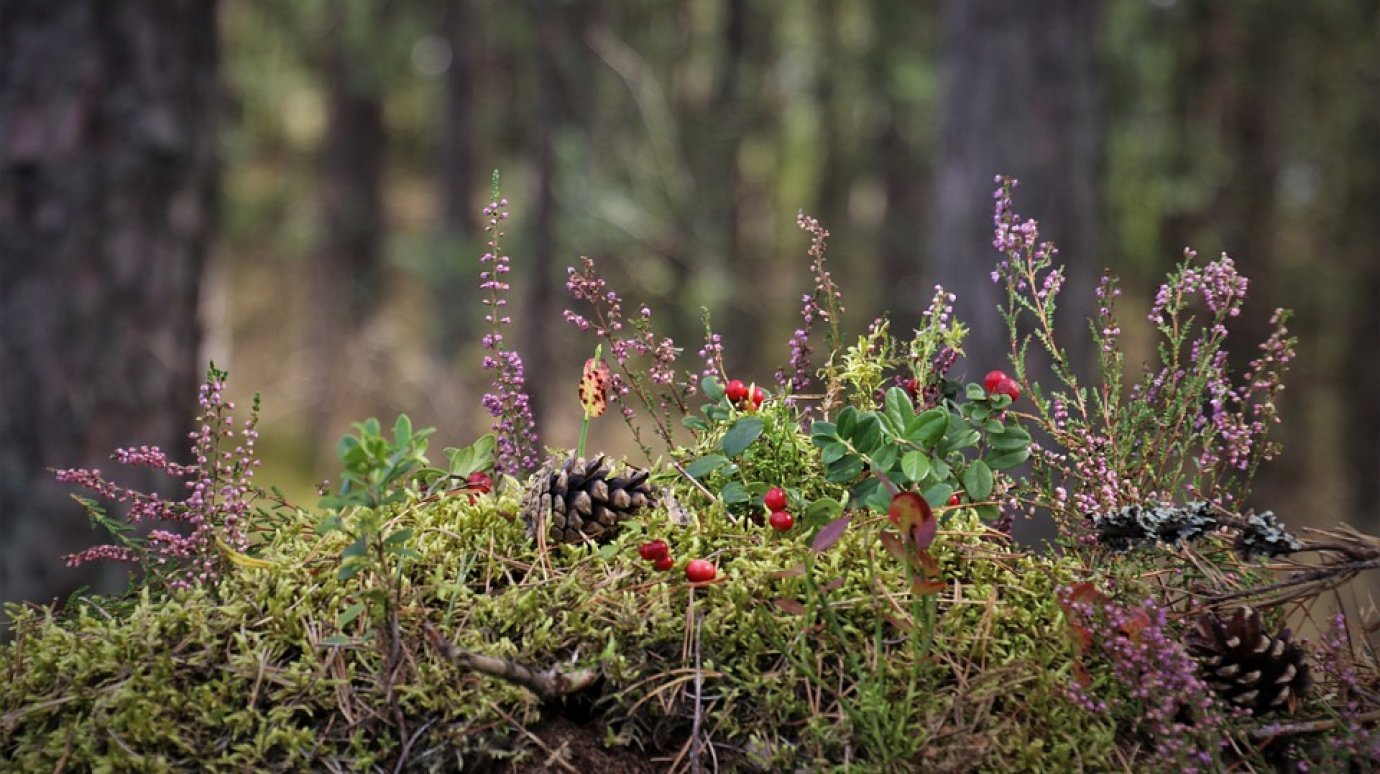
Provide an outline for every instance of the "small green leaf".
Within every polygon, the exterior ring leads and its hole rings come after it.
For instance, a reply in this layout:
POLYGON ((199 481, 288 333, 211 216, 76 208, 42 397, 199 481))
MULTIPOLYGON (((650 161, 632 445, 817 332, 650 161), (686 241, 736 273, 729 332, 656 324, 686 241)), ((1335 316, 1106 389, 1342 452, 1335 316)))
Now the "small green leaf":
POLYGON ((864 414, 859 418, 853 439, 855 448, 861 453, 870 454, 874 452, 882 442, 881 424, 876 415, 870 414, 864 414))
POLYGON ((1030 444, 1031 438, 1028 432, 1022 428, 1016 427, 1006 427, 1000 435, 994 435, 989 438, 989 444, 992 448, 1005 451, 1022 449, 1030 444))
POLYGON ((951 484, 945 483, 940 483, 927 488, 924 492, 924 497, 931 507, 935 508, 947 505, 950 498, 954 492, 954 488, 951 484))
POLYGON ((365 554, 367 549, 367 536, 362 533, 348 546, 342 550, 341 555, 342 559, 353 557, 361 556, 365 554))
POLYGON ((999 506, 992 504, 986 504, 975 507, 980 518, 985 522, 991 522, 997 520, 1001 515, 999 506))
POLYGON ((720 443, 721 450, 729 457, 736 457, 748 448, 761 434, 763 430, 763 423, 761 419, 754 417, 744 417, 735 422, 729 429, 720 443))
POLYGON ((899 455, 899 449, 894 443, 883 443, 871 456, 872 465, 877 470, 883 472, 890 471, 895 464, 899 455))
POLYGON ((725 396, 724 389, 716 377, 711 374, 702 378, 700 384, 701 390, 707 399, 717 402, 725 396))
POLYGON ((856 479, 862 472, 864 468, 864 462, 860 457, 854 454, 848 454, 828 465, 826 469, 826 480, 832 483, 845 483, 856 479))
POLYGON ((918 450, 913 450, 906 453, 902 458, 901 462, 902 472, 909 481, 916 482, 923 480, 930 471, 931 467, 929 458, 927 454, 918 450))
POLYGON ((975 501, 982 501, 987 499, 991 494, 993 486, 993 478, 991 469, 981 460, 974 460, 962 473, 961 480, 968 497, 975 501))
POLYGON ((840 437, 846 440, 851 439, 857 425, 858 419, 858 411, 852 406, 847 406, 840 413, 837 419, 837 430, 840 437))
POLYGON ((829 442, 823 446, 821 455, 822 461, 826 466, 843 457, 848 451, 848 447, 841 442, 835 440, 829 442))
POLYGON ((686 473, 693 478, 700 479, 713 473, 725 465, 729 461, 723 455, 711 454, 692 461, 685 468, 686 473))
POLYGON ((353 637, 337 634, 325 637, 320 640, 320 645, 331 646, 347 646, 352 645, 356 642, 353 637))
POLYGON ((412 528, 405 528, 392 532, 384 541, 384 545, 390 547, 400 545, 406 542, 412 535, 412 528))
POLYGON ((905 435, 906 439, 924 448, 934 448, 943 437, 948 421, 948 414, 945 410, 938 408, 933 408, 911 418, 907 421, 905 435))
POLYGON ((1003 433, 1005 428, 1001 421, 996 419, 989 419, 983 423, 983 432, 994 435, 998 435, 1003 433))
POLYGON ((726 505, 730 505, 750 501, 750 495, 742 483, 737 481, 733 481, 726 484, 720 492, 720 498, 726 505))
POLYGON ((985 457, 986 464, 993 470, 1007 470, 1017 467, 1028 459, 1030 452, 1028 445, 1021 448, 1002 452, 985 457))
POLYGON ((965 387, 965 396, 970 400, 985 400, 987 395, 982 385, 971 383, 965 387))
POLYGON ((703 432, 708 430, 709 426, 704 420, 697 416, 687 415, 681 418, 682 425, 688 429, 695 430, 703 432))
POLYGON ((353 621, 364 611, 365 607, 364 603, 354 603, 347 608, 339 617, 336 624, 341 628, 348 626, 353 621))
MULTIPOLYGON (((837 427, 835 423, 824 421, 816 421, 811 426, 811 432, 812 440, 823 438, 832 438, 837 436, 837 427)), ((820 442, 816 441, 817 446, 820 442)))
POLYGON ((876 512, 885 512, 891 504, 893 497, 890 491, 877 480, 877 485, 863 500, 864 506, 876 512))
POLYGON ((898 386, 889 389, 885 396, 885 409, 887 414, 893 421, 898 429, 903 431, 908 421, 915 413, 913 403, 905 390, 898 386))
POLYGON ((840 502, 827 497, 808 503, 802 515, 806 523, 820 523, 841 513, 843 507, 840 502))
POLYGON ((412 442, 412 425, 409 417, 405 414, 400 414, 396 419, 393 433, 396 445, 400 447, 406 447, 412 442))

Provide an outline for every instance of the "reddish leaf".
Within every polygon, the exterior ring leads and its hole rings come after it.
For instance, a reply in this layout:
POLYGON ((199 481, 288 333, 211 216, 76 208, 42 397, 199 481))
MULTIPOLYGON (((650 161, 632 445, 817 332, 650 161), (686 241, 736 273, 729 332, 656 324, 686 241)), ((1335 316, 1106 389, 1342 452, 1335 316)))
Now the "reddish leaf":
POLYGON ((1128 620, 1120 627, 1124 634, 1129 637, 1132 641, 1137 641, 1141 632, 1150 625, 1151 621, 1148 614, 1142 609, 1138 608, 1134 608, 1129 611, 1128 620))
POLYGON ((1089 581, 1076 582, 1070 586, 1071 592, 1069 596, 1071 602, 1086 602, 1098 604, 1106 600, 1103 594, 1097 591, 1095 585, 1089 581))
POLYGON ((782 579, 796 577, 802 577, 805 573, 805 568, 804 564, 798 564, 794 566, 771 574, 772 578, 782 579))
POLYGON ((825 593, 835 590, 841 587, 844 582, 843 578, 836 578, 828 582, 820 587, 820 592, 825 593))
POLYGON ((806 609, 803 604, 793 599, 781 598, 774 601, 775 606, 779 609, 787 613, 795 615, 802 615, 806 613, 806 609))
POLYGON ((879 537, 884 549, 898 561, 903 563, 907 561, 907 550, 900 535, 895 532, 887 530, 880 533, 879 537))
POLYGON ((816 553, 821 553, 832 547, 842 536, 847 529, 851 519, 851 515, 844 515, 821 528, 813 540, 811 547, 816 553))
POLYGON ((915 563, 927 576, 938 576, 940 569, 937 562, 926 550, 921 550, 915 553, 915 563))
POLYGON ((934 538, 935 524, 933 513, 927 501, 921 495, 911 492, 900 492, 893 497, 888 511, 888 515, 892 523, 900 527, 901 533, 911 538, 919 548, 927 548, 934 538))

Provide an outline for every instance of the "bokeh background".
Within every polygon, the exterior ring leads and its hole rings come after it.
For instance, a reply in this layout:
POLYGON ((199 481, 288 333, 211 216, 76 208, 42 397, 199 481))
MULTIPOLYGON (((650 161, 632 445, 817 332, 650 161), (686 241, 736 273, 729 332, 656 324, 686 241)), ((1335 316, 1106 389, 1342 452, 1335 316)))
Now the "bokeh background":
MULTIPOLYGON (((336 476, 333 444, 354 420, 408 413, 417 425, 438 427, 434 448, 465 443, 486 429, 478 276, 492 169, 499 169, 513 211, 504 250, 513 257, 512 340, 525 357, 543 443, 571 447, 577 435, 576 374, 593 345, 562 322, 564 268, 588 254, 629 303, 647 303, 694 368, 705 307, 724 336, 730 372, 766 384, 782 363, 810 277, 796 212, 815 214, 832 232, 830 258, 856 333, 883 310, 903 326, 915 320, 937 282, 958 294, 957 311, 975 330, 959 372, 977 378, 1002 358, 1004 332, 989 274, 992 176, 1020 176, 1018 210, 1039 220, 1071 269, 1066 344, 1078 348, 1095 277, 1105 267, 1124 278, 1123 328, 1133 364, 1154 355, 1144 315, 1161 277, 1191 244, 1207 258, 1227 251, 1253 282, 1246 312, 1232 335, 1234 360, 1249 360, 1275 306, 1293 307, 1300 345, 1283 406, 1285 454, 1258 479, 1254 504, 1294 524, 1380 526, 1380 1, 1051 0, 798 0, 650 0, 597 3, 574 0, 0 0, 0 598, 38 600, 120 583, 118 569, 66 570, 58 557, 100 540, 46 468, 86 465, 143 488, 167 483, 109 462, 113 447, 149 443, 180 451, 207 359, 229 369, 233 395, 263 394, 261 481, 310 506, 319 480, 336 476)), ((628 431, 611 416, 593 428, 593 445, 634 454, 628 431)))

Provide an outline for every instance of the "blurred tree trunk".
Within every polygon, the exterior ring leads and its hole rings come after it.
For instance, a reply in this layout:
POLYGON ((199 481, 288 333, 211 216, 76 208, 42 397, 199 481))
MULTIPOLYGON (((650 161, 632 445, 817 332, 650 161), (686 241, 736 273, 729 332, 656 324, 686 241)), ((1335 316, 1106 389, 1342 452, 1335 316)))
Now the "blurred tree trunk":
POLYGON ((340 385, 347 378, 345 348, 373 314, 382 296, 384 276, 382 191, 386 143, 381 93, 376 62, 366 54, 363 43, 383 22, 380 4, 334 0, 325 8, 323 73, 327 104, 327 122, 319 163, 319 241, 312 259, 310 288, 312 311, 309 335, 316 394, 309 419, 315 448, 324 449, 337 429, 332 426, 340 398, 340 385))
POLYGON ((1006 173, 1022 180, 1016 202, 1018 211, 1039 221, 1043 239, 1056 242, 1069 279, 1060 298, 1062 342, 1076 366, 1091 362, 1085 323, 1091 309, 1099 257, 1103 131, 1097 74, 1099 5, 1095 0, 1061 0, 1035 4, 1020 0, 948 0, 942 7, 944 41, 941 62, 943 125, 932 234, 933 279, 958 295, 957 313, 973 327, 967 343, 969 379, 1003 363, 1009 350, 1004 323, 995 310, 1005 293, 987 277, 997 257, 991 245, 993 176, 1006 173))
POLYGON ((449 0, 445 7, 443 36, 450 45, 452 56, 444 81, 444 128, 439 150, 440 165, 437 183, 441 208, 441 229, 445 239, 446 252, 437 290, 439 301, 436 352, 443 360, 451 359, 467 337, 466 299, 474 290, 476 272, 465 270, 477 265, 477 256, 462 252, 475 246, 480 206, 474 194, 480 176, 476 146, 476 81, 479 64, 473 50, 480 37, 471 10, 471 0, 449 0))
POLYGON ((69 571, 59 557, 101 541, 66 487, 53 482, 49 467, 96 466, 121 483, 173 495, 172 480, 146 471, 116 470, 108 458, 116 446, 158 444, 179 460, 184 458, 200 375, 198 295, 214 212, 218 94, 216 3, 199 0, 70 1, 4 0, 0 4, 0 407, 0 600, 46 600, 87 583, 109 591, 124 570, 95 566, 69 571))

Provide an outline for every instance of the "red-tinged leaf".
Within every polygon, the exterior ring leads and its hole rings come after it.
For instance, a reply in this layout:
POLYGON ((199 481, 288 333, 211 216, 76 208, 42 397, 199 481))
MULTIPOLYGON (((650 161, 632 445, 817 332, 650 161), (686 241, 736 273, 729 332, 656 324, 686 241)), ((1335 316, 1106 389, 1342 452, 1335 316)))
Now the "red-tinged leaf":
POLYGON ((1080 653, 1091 647, 1093 643, 1093 634, 1087 627, 1080 625, 1071 623, 1069 628, 1074 641, 1075 646, 1080 653))
POLYGON ((912 593, 917 596, 925 596, 937 593, 945 589, 948 585, 943 582, 938 580, 928 580, 921 576, 916 576, 912 578, 912 593))
POLYGON ((925 550, 932 544, 937 532, 937 520, 931 518, 911 528, 911 541, 915 547, 921 550, 925 550))
POLYGON ((1083 581, 1072 584, 1069 596, 1071 602, 1083 602, 1099 604, 1105 601, 1105 596, 1098 592, 1094 584, 1090 581, 1083 581))
POLYGON ((843 536, 849 525, 852 515, 844 515, 821 528, 813 540, 811 547, 816 553, 821 553, 832 547, 843 536))
POLYGON ((803 615, 807 612, 803 604, 793 599, 781 598, 774 601, 775 606, 784 612, 794 615, 803 615))
POLYGON ((884 614, 883 617, 886 622, 899 631, 909 631, 912 625, 889 614, 884 614))
MULTIPOLYGON (((919 527, 925 527, 927 523, 934 522, 933 512, 927 501, 921 495, 911 492, 901 492, 893 496, 888 512, 888 516, 892 523, 898 526, 903 535, 911 536, 917 534, 913 531, 919 527)), ((924 548, 928 546, 927 542, 919 547, 924 548)), ((934 536, 930 534, 931 542, 934 536)))
POLYGON ((940 573, 940 568, 936 560, 925 550, 921 550, 915 553, 915 563, 922 571, 931 576, 936 576, 940 573))
POLYGON ((843 578, 836 578, 823 585, 819 589, 821 593, 828 593, 841 587, 844 582, 843 578))
POLYGON ((610 380, 610 372, 607 366, 602 360, 591 358, 585 362, 579 387, 580 400, 585 413, 589 416, 597 417, 603 414, 607 407, 608 388, 610 380))
POLYGON ((771 574, 772 578, 782 579, 796 577, 802 577, 805 573, 805 568, 804 564, 798 564, 794 566, 771 574))
POLYGON ((900 535, 895 532, 887 530, 879 533, 880 540, 884 549, 899 562, 903 563, 907 561, 907 550, 900 535))
POLYGON ((1142 609, 1138 608, 1134 608, 1129 611, 1128 619, 1120 626, 1123 633, 1133 641, 1137 641, 1140 633, 1151 624, 1150 616, 1142 609))
POLYGON ((1092 678, 1089 672, 1081 661, 1075 660, 1073 664, 1073 670, 1076 681, 1082 686, 1089 686, 1092 682, 1092 678))

